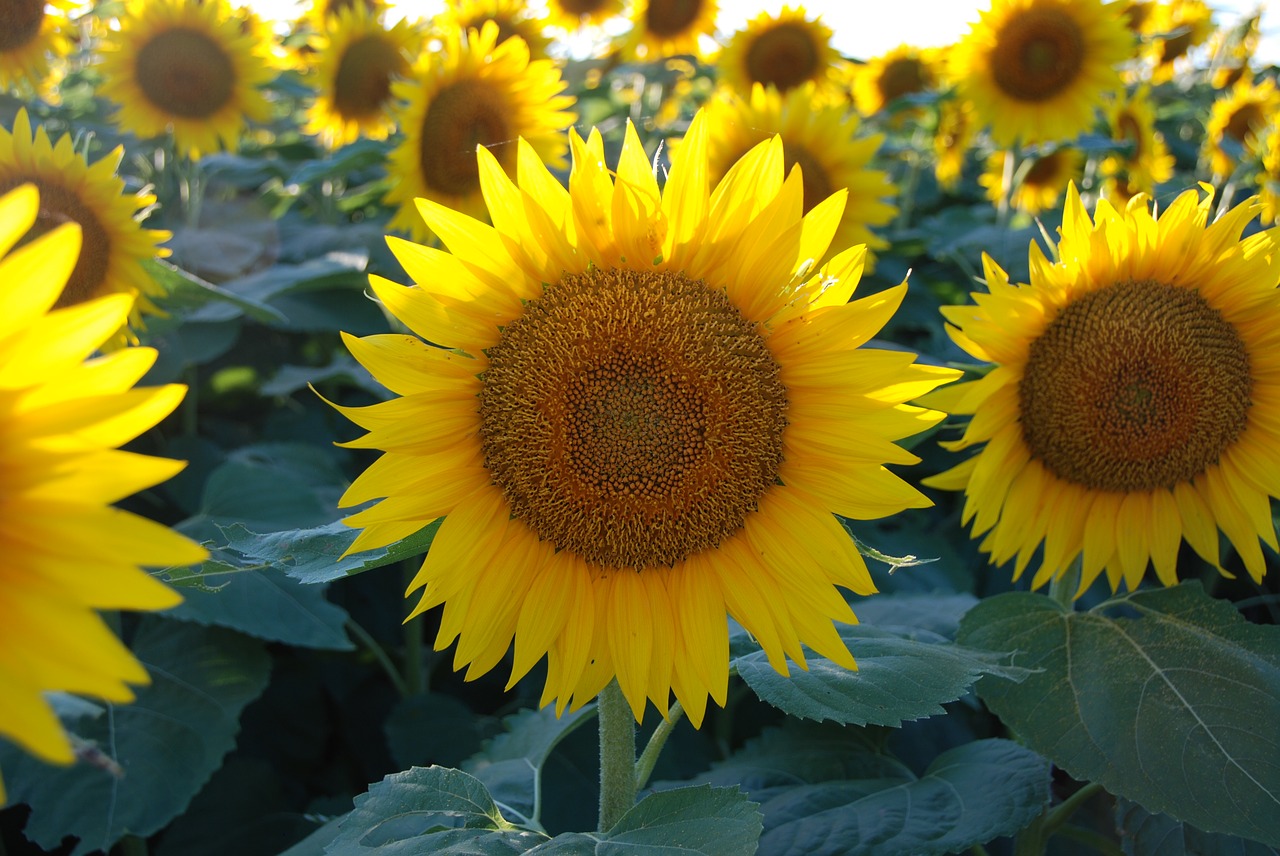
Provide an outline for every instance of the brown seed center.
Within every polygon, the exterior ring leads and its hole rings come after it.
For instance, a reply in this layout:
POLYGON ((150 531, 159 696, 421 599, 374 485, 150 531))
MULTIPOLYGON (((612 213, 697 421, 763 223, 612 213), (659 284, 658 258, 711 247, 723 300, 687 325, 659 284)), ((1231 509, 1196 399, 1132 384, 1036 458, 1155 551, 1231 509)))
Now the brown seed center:
POLYGON ((39 209, 35 223, 19 242, 28 243, 67 222, 77 222, 81 228, 81 250, 71 274, 56 304, 61 307, 77 304, 101 295, 109 268, 112 247, 110 237, 91 208, 84 204, 76 193, 57 183, 52 183, 34 176, 20 176, 0 181, 0 195, 28 182, 36 184, 39 194, 39 209))
POLYGON ((158 33, 139 49, 136 60, 136 80, 145 97, 154 105, 170 115, 183 118, 205 119, 214 116, 232 100, 236 78, 235 69, 225 50, 206 33, 194 29, 176 28, 158 33))
POLYGON ((927 88, 929 82, 922 63, 914 57, 898 58, 885 66, 877 82, 878 89, 883 100, 886 105, 905 95, 921 92, 927 88))
POLYGON ((544 539, 597 565, 620 568, 667 566, 720 543, 735 532, 776 478, 780 466, 787 400, 777 364, 755 325, 745 319, 724 293, 677 273, 597 269, 562 279, 525 306, 524 315, 503 329, 499 343, 491 348, 480 397, 481 431, 485 463, 513 511, 544 539))
POLYGON ((1252 382, 1247 350, 1235 328, 1195 290, 1149 281, 1126 282, 1083 295, 1066 306, 1033 343, 1019 391, 1023 437, 1032 454, 1058 477, 1096 490, 1123 492, 1171 488, 1200 474, 1236 441, 1247 422, 1252 382))
POLYGON ((1003 92, 1016 100, 1034 102, 1049 100, 1073 84, 1078 78, 1082 69, 1085 53, 1083 33, 1074 19, 1064 10, 1050 8, 1031 8, 1013 15, 998 32, 991 60, 994 81, 1003 92))
POLYGON ((646 12, 646 29, 658 37, 673 38, 682 35, 695 21, 702 7, 702 0, 649 0, 646 12))
POLYGON ((37 37, 44 19, 45 0, 5 0, 0 6, 0 53, 16 50, 29 44, 37 37))
POLYGON ((761 33, 751 44, 747 52, 746 64, 750 81, 775 86, 780 91, 785 91, 817 77, 819 70, 819 50, 809 29, 797 22, 783 22, 761 33))
POLYGON ((598 13, 605 5, 605 0, 556 0, 556 4, 563 13, 571 16, 584 17, 598 13))
POLYGON ((479 191, 479 180, 476 147, 480 145, 491 147, 504 142, 512 142, 510 128, 505 114, 509 109, 491 87, 480 81, 464 80, 445 87, 438 92, 428 107, 422 126, 422 138, 419 156, 423 176, 429 189, 457 196, 464 196, 479 191))
POLYGON ((396 47, 376 34, 371 34, 350 44, 341 58, 334 81, 333 102, 337 113, 345 118, 373 117, 381 113, 389 98, 393 76, 407 71, 407 63, 396 47))

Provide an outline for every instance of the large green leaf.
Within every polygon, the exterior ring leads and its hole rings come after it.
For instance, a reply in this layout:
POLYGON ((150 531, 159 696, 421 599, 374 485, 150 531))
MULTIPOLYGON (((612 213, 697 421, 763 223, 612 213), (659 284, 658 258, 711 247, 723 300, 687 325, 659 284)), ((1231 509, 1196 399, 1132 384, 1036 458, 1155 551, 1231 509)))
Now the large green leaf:
POLYGON ((258 322, 282 322, 286 320, 279 311, 253 298, 238 294, 200 278, 191 273, 162 260, 152 259, 141 262, 148 274, 166 290, 164 305, 166 310, 184 315, 208 304, 221 304, 210 320, 227 320, 241 313, 258 322))
POLYGON ((230 631, 155 618, 145 619, 131 646, 152 677, 152 684, 139 689, 134 704, 108 707, 101 716, 76 719, 68 724, 80 737, 93 741, 125 771, 121 779, 84 764, 63 768, 49 767, 7 746, 0 746, 0 768, 4 769, 11 800, 30 804, 33 810, 24 834, 44 848, 57 848, 65 835, 78 837, 72 855, 108 848, 127 833, 146 837, 160 829, 184 809, 233 747, 241 710, 265 689, 271 664, 260 643, 230 631))
POLYGON ((828 719, 847 724, 891 725, 943 713, 942 704, 961 698, 979 678, 1022 680, 1026 672, 1006 665, 1006 655, 962 647, 924 629, 907 635, 864 625, 842 626, 839 632, 859 663, 854 672, 816 655, 808 658, 808 671, 792 666, 790 677, 779 674, 769 664, 764 652, 758 650, 734 660, 739 674, 761 699, 792 715, 821 721, 828 719))
POLYGON ((704 856, 748 856, 755 852, 762 826, 759 808, 736 788, 713 788, 709 784, 654 793, 646 797, 624 815, 606 834, 596 854, 612 856, 641 853, 655 856, 693 854, 704 856))
POLYGON ((1280 742, 1274 723, 1280 722, 1280 628, 1248 624, 1228 603, 1207 597, 1197 582, 1171 588, 1140 592, 1087 612, 1071 612, 1047 597, 1025 593, 1005 594, 982 602, 963 619, 959 641, 995 652, 1014 652, 1017 665, 1040 670, 1022 683, 983 682, 979 693, 992 710, 1030 746, 1041 752, 1077 779, 1099 782, 1111 792, 1211 832, 1228 833, 1280 845, 1280 742))
POLYGON ((1122 848, 1128 856, 1277 856, 1278 851, 1259 842, 1219 833, 1207 833, 1162 814, 1153 814, 1137 803, 1122 799, 1116 801, 1116 828, 1120 831, 1122 848))

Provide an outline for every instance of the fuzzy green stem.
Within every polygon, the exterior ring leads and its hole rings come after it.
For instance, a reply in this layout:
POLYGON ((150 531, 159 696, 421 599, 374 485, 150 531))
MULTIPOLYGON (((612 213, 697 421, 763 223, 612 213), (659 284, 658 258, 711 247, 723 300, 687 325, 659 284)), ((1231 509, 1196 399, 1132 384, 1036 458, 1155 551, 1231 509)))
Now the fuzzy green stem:
POLYGON ((637 778, 635 745, 636 723, 629 705, 615 678, 602 691, 598 699, 601 780, 599 816, 599 830, 606 833, 635 803, 637 778))
POLYGON ((1061 803, 1046 813, 1044 826, 1046 837, 1055 833, 1078 811, 1081 806, 1096 794, 1104 790, 1100 784, 1091 782, 1086 784, 1061 803))
POLYGON ((406 698, 409 694, 407 685, 383 647, 362 626, 349 617, 347 623, 348 630, 356 637, 359 642, 367 648, 388 676, 399 695, 406 698))
POLYGON ((1050 584, 1049 596, 1069 611, 1074 610, 1074 601, 1080 586, 1082 575, 1082 556, 1078 556, 1064 572, 1054 577, 1050 584))
POLYGON ((670 709, 668 717, 660 722, 651 736, 636 765, 635 785, 637 792, 646 786, 662 750, 667 740, 677 724, 683 717, 683 709, 678 700, 670 709))

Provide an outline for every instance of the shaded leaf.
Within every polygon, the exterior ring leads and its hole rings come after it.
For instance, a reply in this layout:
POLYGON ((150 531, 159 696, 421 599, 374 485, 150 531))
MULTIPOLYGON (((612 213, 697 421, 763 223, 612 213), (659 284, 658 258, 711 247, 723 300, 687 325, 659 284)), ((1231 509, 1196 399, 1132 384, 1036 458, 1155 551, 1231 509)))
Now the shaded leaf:
POLYGON ((286 319, 279 311, 254 298, 240 294, 209 282, 185 270, 160 259, 148 259, 141 262, 150 276, 167 291, 163 304, 168 311, 186 315, 207 304, 223 304, 215 314, 219 320, 228 320, 239 313, 261 323, 282 322, 286 319))
POLYGON ((1219 833, 1207 833, 1162 814, 1152 814, 1139 804, 1119 798, 1116 807, 1116 827, 1120 832, 1123 851, 1130 856, 1276 856, 1277 850, 1258 842, 1219 833))
POLYGON ((466 704, 454 697, 436 692, 404 698, 398 702, 386 719, 384 729, 393 760, 401 767, 436 765, 454 767, 481 748, 481 725, 483 718, 476 715, 466 704))
POLYGON ((595 852, 601 856, 643 853, 654 856, 699 854, 703 856, 748 856, 755 852, 762 826, 759 808, 736 788, 713 788, 709 784, 654 793, 646 797, 624 815, 603 837, 595 852))

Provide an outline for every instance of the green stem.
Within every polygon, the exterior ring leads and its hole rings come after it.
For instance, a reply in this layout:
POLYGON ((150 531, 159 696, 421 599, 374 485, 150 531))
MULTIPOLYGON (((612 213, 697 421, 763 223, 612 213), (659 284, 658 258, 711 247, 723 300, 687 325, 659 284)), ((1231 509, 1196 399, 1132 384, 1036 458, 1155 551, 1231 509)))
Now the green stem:
MULTIPOLYGON (((406 696, 424 694, 428 688, 424 653, 424 622, 420 616, 403 623, 404 663, 404 692, 406 696)), ((416 569, 411 563, 405 562, 404 567, 405 589, 410 585, 416 574, 416 569)))
POLYGON ((1082 575, 1082 567, 1083 555, 1074 559, 1068 569, 1053 578, 1050 584, 1049 596, 1069 611, 1074 609, 1074 601, 1080 586, 1082 575))
POLYGON ((636 794, 635 718, 615 678, 602 691, 598 699, 601 781, 599 816, 599 830, 607 833, 624 814, 634 806, 636 794))
POLYGON ((1061 829, 1058 834, 1062 837, 1078 842, 1106 856, 1123 856, 1124 850, 1112 840, 1099 832, 1076 826, 1068 826, 1061 829))
POLYGON ((368 649, 386 673, 401 697, 409 696, 407 685, 383 647, 359 624, 352 619, 348 618, 347 627, 362 645, 368 649))
POLYGON ((1053 834, 1063 827, 1066 823, 1082 805, 1095 795, 1103 791, 1103 787, 1097 783, 1091 782, 1086 784, 1061 803, 1049 811, 1044 817, 1044 828, 1046 836, 1053 834))
POLYGON ((982 844, 975 844, 970 848, 970 852, 976 856, 989 856, 988 852, 982 844))
POLYGON ((683 709, 678 700, 670 709, 668 717, 660 722, 651 736, 636 765, 635 787, 637 791, 643 789, 646 785, 662 750, 667 740, 677 724, 683 717, 683 709))
POLYGON ((997 222, 1000 227, 1007 227, 1009 222, 1011 209, 1011 199, 1016 167, 1018 159, 1018 149, 1015 145, 1005 152, 1001 190, 1001 194, 997 210, 997 222))
POLYGON ((136 835, 127 834, 117 843, 122 856, 147 856, 148 850, 146 840, 136 835))

